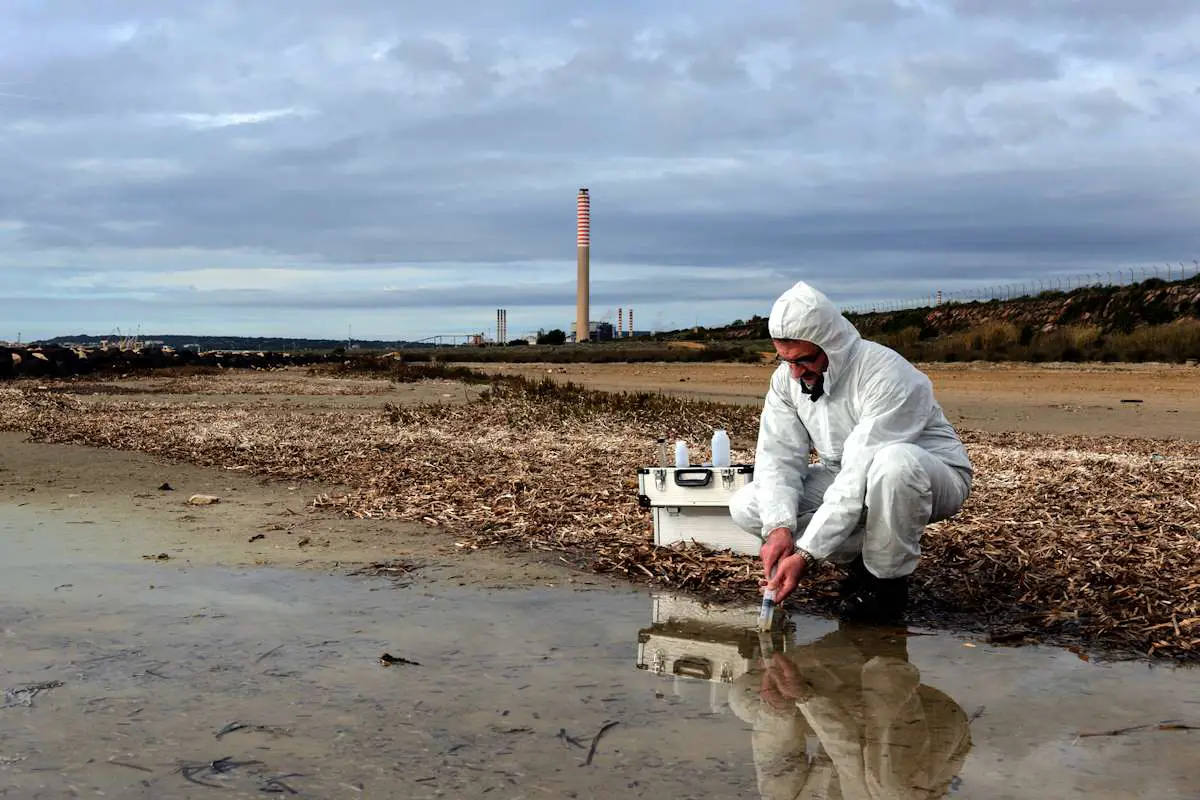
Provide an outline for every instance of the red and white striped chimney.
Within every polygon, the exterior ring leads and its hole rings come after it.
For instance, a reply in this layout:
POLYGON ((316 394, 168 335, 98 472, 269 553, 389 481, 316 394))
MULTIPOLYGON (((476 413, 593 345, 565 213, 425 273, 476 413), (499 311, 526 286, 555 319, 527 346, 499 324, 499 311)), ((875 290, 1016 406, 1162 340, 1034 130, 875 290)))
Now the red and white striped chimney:
POLYGON ((577 299, 576 342, 588 341, 590 332, 589 317, 590 289, 589 281, 590 259, 590 200, 588 188, 580 188, 577 198, 577 299))

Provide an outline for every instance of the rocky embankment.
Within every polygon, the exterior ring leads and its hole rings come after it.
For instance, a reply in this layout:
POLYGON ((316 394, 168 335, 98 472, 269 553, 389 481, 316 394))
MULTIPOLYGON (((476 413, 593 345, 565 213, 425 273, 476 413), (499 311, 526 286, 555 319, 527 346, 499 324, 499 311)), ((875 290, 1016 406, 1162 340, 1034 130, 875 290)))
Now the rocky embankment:
POLYGON ((201 366, 224 368, 263 369, 285 366, 344 361, 344 356, 332 354, 261 352, 255 353, 158 349, 78 348, 54 346, 20 347, 0 346, 0 379, 27 377, 65 377, 90 374, 117 374, 172 367, 201 366))
POLYGON ((1017 327, 1043 331, 1065 325, 1095 326, 1103 333, 1128 332, 1144 326, 1163 324, 1186 318, 1200 318, 1200 276, 1172 283, 1155 278, 1136 285, 1080 288, 1069 292, 1049 291, 1036 296, 1004 301, 953 303, 935 307, 857 315, 850 318, 865 335, 894 332, 912 327, 921 329, 921 338, 931 338, 980 327, 992 323, 1008 323, 1017 327))

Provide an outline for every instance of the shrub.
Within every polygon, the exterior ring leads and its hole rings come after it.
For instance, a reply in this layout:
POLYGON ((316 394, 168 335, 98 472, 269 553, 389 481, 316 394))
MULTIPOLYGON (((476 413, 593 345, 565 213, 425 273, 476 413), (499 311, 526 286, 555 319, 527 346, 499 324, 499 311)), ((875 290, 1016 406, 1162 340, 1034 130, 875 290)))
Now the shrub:
POLYGON ((1190 359, 1200 358, 1200 320, 1192 319, 1182 319, 1169 324, 1142 327, 1127 333, 1114 334, 1110 341, 1112 349, 1129 360, 1141 361, 1152 360, 1164 360, 1182 363, 1190 359))

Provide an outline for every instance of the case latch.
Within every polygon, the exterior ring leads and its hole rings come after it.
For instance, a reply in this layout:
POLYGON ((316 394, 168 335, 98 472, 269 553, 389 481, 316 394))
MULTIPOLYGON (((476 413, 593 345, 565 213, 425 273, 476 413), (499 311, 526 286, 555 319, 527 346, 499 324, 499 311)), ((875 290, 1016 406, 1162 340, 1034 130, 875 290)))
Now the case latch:
POLYGON ((654 481, 657 490, 664 491, 666 484, 666 469, 654 469, 654 481))
POLYGON ((727 490, 731 489, 733 487, 735 476, 733 468, 723 468, 721 471, 721 478, 723 487, 727 490))

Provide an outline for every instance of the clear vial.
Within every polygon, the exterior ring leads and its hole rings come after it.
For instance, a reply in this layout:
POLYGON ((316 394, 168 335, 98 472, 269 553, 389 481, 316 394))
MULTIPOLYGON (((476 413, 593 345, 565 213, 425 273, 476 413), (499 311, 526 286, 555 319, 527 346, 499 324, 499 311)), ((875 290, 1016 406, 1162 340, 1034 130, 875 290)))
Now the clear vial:
POLYGON ((758 621, 759 631, 769 631, 772 627, 775 594, 773 590, 764 590, 764 592, 758 621))

